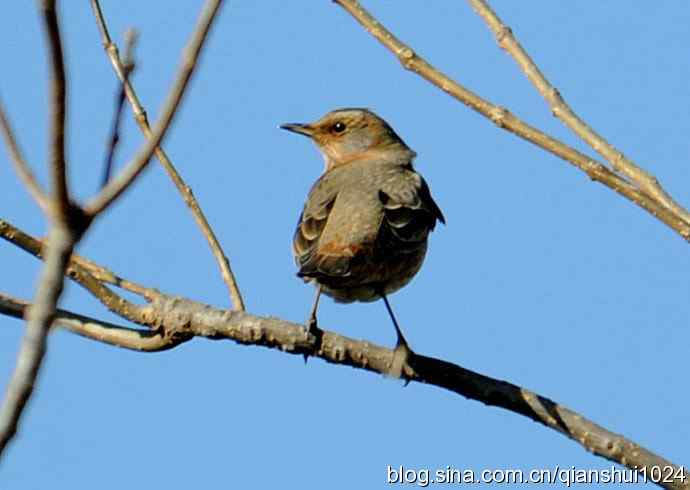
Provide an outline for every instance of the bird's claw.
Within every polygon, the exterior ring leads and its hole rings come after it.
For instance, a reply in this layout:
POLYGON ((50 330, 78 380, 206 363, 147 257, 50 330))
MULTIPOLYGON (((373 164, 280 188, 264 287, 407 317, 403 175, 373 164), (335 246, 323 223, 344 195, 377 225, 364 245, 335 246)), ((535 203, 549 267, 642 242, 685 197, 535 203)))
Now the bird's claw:
MULTIPOLYGON (((388 375, 395 378, 403 378, 405 373, 411 371, 408 362, 412 354, 412 352, 404 338, 400 335, 393 353, 393 358, 388 375)), ((409 378, 405 378, 405 387, 410 382, 409 378)))
POLYGON ((310 352, 303 353, 303 356, 305 364, 306 365, 310 355, 314 355, 320 348, 323 331, 318 327, 317 320, 314 316, 310 317, 305 326, 306 328, 306 339, 310 347, 310 352))

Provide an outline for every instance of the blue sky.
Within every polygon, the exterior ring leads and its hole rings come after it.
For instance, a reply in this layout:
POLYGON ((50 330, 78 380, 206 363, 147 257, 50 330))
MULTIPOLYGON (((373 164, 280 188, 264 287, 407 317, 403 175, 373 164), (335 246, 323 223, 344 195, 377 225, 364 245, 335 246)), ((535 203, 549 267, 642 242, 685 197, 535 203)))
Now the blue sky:
MULTIPOLYGON (((648 214, 551 155, 500 129, 399 66, 397 61, 332 2, 271 2, 227 2, 164 147, 198 198, 232 262, 250 312, 301 321, 307 317, 314 292, 295 277, 289 242, 306 192, 322 170, 321 158, 307 140, 276 129, 279 123, 314 120, 333 108, 364 105, 381 114, 419 155, 417 161, 449 223, 433 234, 425 266, 415 281, 390 299, 414 350, 532 389, 680 464, 690 463, 687 376, 690 250, 686 242, 648 214)), ((162 354, 134 353, 59 332, 51 336, 49 353, 20 432, 0 466, 3 488, 26 490, 49 488, 261 488, 280 487, 383 488, 387 465, 415 468, 606 468, 611 465, 558 434, 513 413, 481 405, 436 388, 399 382, 356 370, 262 349, 199 339, 162 354)), ((491 3, 572 107, 612 143, 657 177, 681 204, 690 205, 687 29, 690 4, 682 1, 634 2, 517 2, 504 0, 491 3)), ((185 206, 159 165, 155 163, 135 187, 93 226, 78 251, 135 281, 221 307, 229 302, 214 261, 185 206)), ((392 31, 460 83, 581 150, 593 154, 551 115, 544 102, 465 2, 400 2, 370 0, 364 3, 392 31)), ((69 81, 69 173, 78 196, 85 198, 97 189, 116 85, 87 2, 64 2, 61 10, 69 81)), ((0 56, 4 61, 0 92, 30 163, 45 178, 47 69, 35 2, 8 2, 0 19, 0 56)), ((134 85, 154 121, 202 2, 143 2, 103 1, 112 36, 119 41, 128 26, 140 29, 134 85)), ((391 346, 395 336, 382 303, 338 305, 326 298, 319 309, 322 327, 391 346)), ((0 206, 2 217, 36 235, 45 233, 45 223, 14 174, 4 151, 0 153, 0 206)), ((9 245, 0 243, 1 291, 30 299, 41 264, 9 245)), ((23 328, 20 321, 0 316, 0 387, 10 377, 23 328)), ((61 301, 64 308, 114 320, 97 302, 72 283, 61 301)), ((118 165, 143 141, 127 112, 118 165)))

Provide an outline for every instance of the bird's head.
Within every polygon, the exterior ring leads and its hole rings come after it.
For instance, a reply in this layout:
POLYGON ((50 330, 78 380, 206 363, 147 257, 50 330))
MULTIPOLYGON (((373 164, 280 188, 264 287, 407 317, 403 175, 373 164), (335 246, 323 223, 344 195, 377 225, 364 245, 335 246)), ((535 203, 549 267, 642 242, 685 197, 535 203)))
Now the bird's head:
POLYGON ((397 158, 408 161, 415 155, 385 121, 368 109, 348 108, 331 111, 315 122, 306 124, 298 123, 282 124, 280 128, 304 135, 312 139, 324 156, 327 170, 362 159, 375 158, 382 155, 392 159, 397 158))

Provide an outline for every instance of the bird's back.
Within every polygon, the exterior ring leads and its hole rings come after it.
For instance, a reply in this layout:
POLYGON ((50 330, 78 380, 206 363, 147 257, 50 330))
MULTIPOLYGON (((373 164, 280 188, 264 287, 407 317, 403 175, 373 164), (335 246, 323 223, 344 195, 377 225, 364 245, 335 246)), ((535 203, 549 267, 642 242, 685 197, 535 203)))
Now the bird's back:
POLYGON ((376 299, 380 292, 392 292, 408 282, 420 267, 426 250, 426 240, 437 219, 444 219, 430 195, 425 182, 410 166, 396 161, 374 160, 362 160, 331 169, 320 178, 311 189, 294 237, 293 250, 300 270, 298 274, 308 280, 315 280, 324 286, 325 292, 339 301, 368 301, 376 299))

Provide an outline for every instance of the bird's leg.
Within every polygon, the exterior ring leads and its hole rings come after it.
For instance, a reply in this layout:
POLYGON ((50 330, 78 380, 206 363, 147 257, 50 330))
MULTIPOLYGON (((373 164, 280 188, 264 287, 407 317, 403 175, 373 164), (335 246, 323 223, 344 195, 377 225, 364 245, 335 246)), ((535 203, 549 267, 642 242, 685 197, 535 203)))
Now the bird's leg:
POLYGON ((409 346, 402 332, 396 319, 386 295, 384 294, 380 294, 385 304, 387 310, 396 330, 397 338, 396 348, 403 347, 410 351, 409 346))
POLYGON ((312 333, 318 328, 317 319, 317 312, 320 298, 321 294, 321 285, 317 283, 315 297, 308 321, 307 322, 307 329, 308 333, 312 333))
POLYGON ((404 365, 407 365, 408 358, 411 352, 412 352, 402 332, 396 319, 386 295, 381 292, 381 295, 395 328, 397 336, 397 341, 392 364, 389 375, 400 378, 402 377, 404 365))
MULTIPOLYGON (((318 327, 317 318, 317 313, 321 292, 321 285, 317 283, 316 290, 316 294, 309 318, 306 325, 307 333, 307 340, 312 334, 316 340, 312 345, 314 351, 318 348, 321 342, 323 331, 318 327)), ((305 363, 308 361, 309 353, 303 354, 305 363)))

